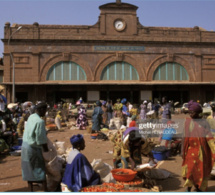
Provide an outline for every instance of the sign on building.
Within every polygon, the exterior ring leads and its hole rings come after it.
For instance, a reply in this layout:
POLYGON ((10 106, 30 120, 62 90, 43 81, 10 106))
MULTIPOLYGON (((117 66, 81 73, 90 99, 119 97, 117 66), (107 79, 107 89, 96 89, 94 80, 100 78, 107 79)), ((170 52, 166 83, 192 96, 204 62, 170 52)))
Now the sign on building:
POLYGON ((141 91, 141 101, 146 100, 152 100, 152 91, 141 91))
POLYGON ((99 91, 87 91, 87 100, 88 102, 93 101, 99 100, 100 99, 100 95, 99 91))

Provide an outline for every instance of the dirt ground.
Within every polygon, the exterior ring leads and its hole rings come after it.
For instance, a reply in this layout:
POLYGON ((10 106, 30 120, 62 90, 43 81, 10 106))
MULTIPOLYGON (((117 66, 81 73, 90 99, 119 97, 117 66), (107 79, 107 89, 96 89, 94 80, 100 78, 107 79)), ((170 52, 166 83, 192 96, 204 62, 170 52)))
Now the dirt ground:
MULTIPOLYGON (((86 146, 85 150, 81 152, 88 158, 89 162, 91 162, 95 159, 102 159, 106 163, 107 163, 113 167, 112 154, 108 151, 112 151, 113 145, 111 141, 92 140, 90 134, 85 130, 72 130, 69 128, 65 128, 63 132, 55 131, 48 131, 48 138, 53 142, 56 140, 65 142, 65 147, 67 148, 71 147, 69 139, 72 135, 79 133, 84 135, 86 146)), ((0 155, 0 192, 28 192, 27 186, 27 182, 22 180, 21 165, 21 156, 0 155)), ((162 186, 164 192, 185 192, 185 188, 183 186, 184 181, 181 176, 181 168, 182 160, 180 156, 169 157, 169 159, 164 161, 159 161, 159 168, 164 169, 172 173, 173 176, 168 178, 164 180, 156 180, 157 184, 162 186)), ((209 185, 208 192, 215 192, 215 183, 213 179, 209 179, 209 185)), ((173 119, 179 118, 183 118, 186 116, 183 114, 173 115, 173 119)), ((144 161, 147 162, 148 158, 144 158, 144 161)))

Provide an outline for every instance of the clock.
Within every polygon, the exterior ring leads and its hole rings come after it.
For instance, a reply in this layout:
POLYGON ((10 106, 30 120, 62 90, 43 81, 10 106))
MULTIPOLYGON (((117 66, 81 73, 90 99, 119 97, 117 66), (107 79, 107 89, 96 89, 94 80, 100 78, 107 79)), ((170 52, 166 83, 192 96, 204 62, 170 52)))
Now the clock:
POLYGON ((114 26, 117 31, 123 31, 125 29, 126 25, 125 21, 121 19, 118 19, 114 21, 114 26))

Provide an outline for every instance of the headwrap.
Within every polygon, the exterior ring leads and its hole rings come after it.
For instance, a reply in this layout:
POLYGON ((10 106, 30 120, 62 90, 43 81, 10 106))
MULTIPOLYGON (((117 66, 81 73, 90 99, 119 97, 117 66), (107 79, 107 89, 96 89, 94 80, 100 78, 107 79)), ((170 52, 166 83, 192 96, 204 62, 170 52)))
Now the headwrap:
POLYGON ((120 98, 119 98, 115 101, 120 102, 120 98))
POLYGON ((70 139, 71 144, 74 145, 75 143, 79 143, 83 141, 83 135, 79 134, 75 135, 73 135, 70 139))
POLYGON ((126 97, 125 99, 124 97, 121 101, 122 104, 125 104, 127 101, 126 97))
POLYGON ((47 108, 47 104, 43 102, 38 103, 35 107, 35 109, 46 108, 47 108))
POLYGON ((189 111, 193 111, 199 113, 203 112, 202 111, 202 108, 199 103, 195 102, 192 100, 188 102, 188 109, 189 111))
POLYGON ((102 105, 106 105, 106 101, 104 101, 103 100, 102 105))
POLYGON ((144 102, 143 100, 143 104, 147 103, 146 99, 144 102))
POLYGON ((101 106, 102 105, 100 101, 98 100, 97 99, 96 104, 97 106, 101 106))

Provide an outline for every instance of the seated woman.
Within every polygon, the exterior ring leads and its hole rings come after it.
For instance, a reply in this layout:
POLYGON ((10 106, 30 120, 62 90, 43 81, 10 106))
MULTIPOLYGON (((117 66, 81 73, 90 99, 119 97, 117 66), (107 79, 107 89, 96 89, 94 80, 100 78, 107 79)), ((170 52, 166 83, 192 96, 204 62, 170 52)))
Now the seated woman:
POLYGON ((80 134, 76 134, 78 135, 73 135, 70 139, 70 141, 73 147, 73 149, 70 153, 68 159, 64 175, 62 182, 63 184, 67 185, 68 189, 74 192, 78 192, 81 188, 92 185, 97 185, 101 183, 99 174, 94 171, 91 165, 87 159, 84 155, 79 152, 82 150, 84 150, 85 146, 85 141, 82 135, 80 134))
POLYGON ((57 127, 57 129, 61 131, 62 129, 61 123, 63 120, 62 116, 62 112, 60 111, 58 111, 56 116, 55 119, 55 124, 57 127))
POLYGON ((113 156, 114 168, 129 168, 129 163, 131 168, 131 169, 135 169, 136 166, 142 164, 141 154, 149 157, 149 160, 154 160, 153 155, 151 151, 152 148, 150 144, 145 138, 140 135, 139 130, 137 127, 130 127, 132 128, 123 129, 119 130, 113 137, 111 140, 114 144, 114 152, 113 156))

